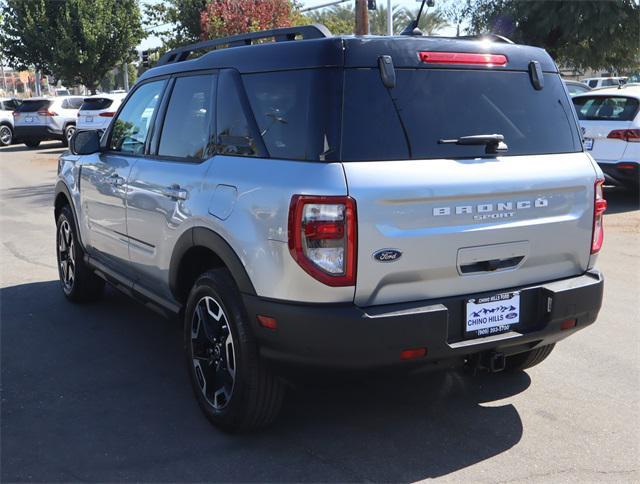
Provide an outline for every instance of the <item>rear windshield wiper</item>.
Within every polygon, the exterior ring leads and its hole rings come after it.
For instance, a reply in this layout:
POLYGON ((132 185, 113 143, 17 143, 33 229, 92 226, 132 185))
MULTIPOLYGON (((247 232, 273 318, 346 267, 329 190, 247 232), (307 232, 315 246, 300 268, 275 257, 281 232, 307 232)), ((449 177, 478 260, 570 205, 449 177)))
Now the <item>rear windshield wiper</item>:
POLYGON ((439 139, 438 144, 473 145, 485 145, 485 150, 486 154, 496 154, 500 152, 505 152, 508 150, 508 146, 504 142, 504 136, 500 134, 484 134, 480 135, 465 136, 454 139, 439 139))

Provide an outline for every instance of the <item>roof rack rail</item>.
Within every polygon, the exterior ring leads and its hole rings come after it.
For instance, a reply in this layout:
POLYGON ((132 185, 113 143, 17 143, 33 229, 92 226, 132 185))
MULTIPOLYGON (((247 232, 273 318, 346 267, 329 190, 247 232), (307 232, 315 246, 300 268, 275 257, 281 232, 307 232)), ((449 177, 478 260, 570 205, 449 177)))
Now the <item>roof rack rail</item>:
POLYGON ((452 37, 456 39, 467 40, 480 40, 489 39, 495 42, 501 42, 510 44, 514 44, 514 42, 508 38, 504 36, 492 33, 486 33, 482 34, 452 37))
POLYGON ((155 66, 158 66, 187 60, 192 53, 197 51, 213 49, 220 46, 225 45, 229 47, 234 47, 251 45, 254 41, 262 39, 274 38, 276 42, 287 41, 295 41, 298 36, 303 40, 333 37, 331 33, 323 24, 312 24, 308 25, 275 29, 243 34, 205 41, 183 46, 165 53, 159 60, 155 66))

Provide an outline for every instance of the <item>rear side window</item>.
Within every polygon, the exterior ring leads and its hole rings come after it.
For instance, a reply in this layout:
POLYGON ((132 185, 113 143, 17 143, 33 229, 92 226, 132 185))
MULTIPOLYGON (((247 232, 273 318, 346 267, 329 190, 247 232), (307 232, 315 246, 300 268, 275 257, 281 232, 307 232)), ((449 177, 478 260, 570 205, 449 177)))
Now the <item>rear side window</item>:
POLYGON ((579 119, 584 120, 630 121, 633 120, 638 112, 639 104, 638 99, 621 96, 583 96, 572 99, 579 119))
POLYGON ((191 77, 181 77, 176 79, 166 113, 159 145, 158 155, 165 156, 192 159, 203 159, 208 151, 212 110, 213 88, 215 77, 211 75, 202 75, 191 77))
POLYGON ((336 160, 339 156, 340 98, 340 85, 341 77, 336 69, 310 69, 308 70, 277 72, 243 75, 243 82, 262 138, 271 157, 298 160, 336 160))
POLYGON ((10 110, 12 111, 17 109, 19 105, 15 100, 7 100, 0 104, 2 104, 2 109, 6 110, 10 110))
POLYGON ((143 153, 151 121, 158 106, 166 81, 162 80, 143 84, 132 94, 113 123, 108 146, 110 150, 124 153, 137 154, 143 153))
POLYGON ((25 100, 17 109, 18 112, 36 112, 40 110, 48 109, 52 105, 52 101, 48 100, 25 100))
POLYGON ((81 111, 94 111, 101 110, 109 108, 112 104, 114 100, 107 98, 86 98, 83 102, 80 108, 81 111))
POLYGON ((351 69, 346 71, 343 117, 342 157, 345 161, 441 158, 463 158, 485 156, 485 146, 465 146, 438 143, 442 140, 482 134, 502 134, 509 149, 504 155, 529 155, 574 152, 582 150, 570 104, 560 77, 554 74, 544 74, 544 90, 534 90, 527 72, 474 70, 426 69, 397 69, 397 86, 389 90, 383 86, 377 69, 351 69))
POLYGON ((589 80, 588 83, 589 87, 594 88, 598 85, 598 81, 596 80, 589 80))

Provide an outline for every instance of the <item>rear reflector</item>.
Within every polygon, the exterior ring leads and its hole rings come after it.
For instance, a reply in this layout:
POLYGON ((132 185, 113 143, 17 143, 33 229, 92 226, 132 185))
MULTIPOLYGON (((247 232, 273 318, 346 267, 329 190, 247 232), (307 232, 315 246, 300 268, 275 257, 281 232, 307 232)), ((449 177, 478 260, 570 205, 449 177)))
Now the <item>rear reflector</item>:
POLYGON ((420 358, 426 356, 427 352, 427 348, 416 348, 412 349, 408 349, 401 351, 400 358, 402 360, 408 360, 420 358))
POLYGON ((100 117, 113 117, 115 114, 115 112, 104 112, 99 114, 100 117))
POLYGON ((617 169, 622 170, 635 170, 639 168, 640 168, 640 164, 628 163, 618 163, 616 166, 617 169))
POLYGON ((575 319, 570 319, 562 322, 560 327, 562 331, 563 330, 567 330, 575 327, 577 323, 577 320, 575 319))
POLYGON ((258 315, 257 318, 260 325, 261 326, 267 329, 274 330, 278 329, 277 328, 277 323, 276 319, 271 317, 260 315, 258 315))
POLYGON ((436 64, 474 65, 484 65, 489 67, 494 66, 505 66, 507 63, 507 56, 500 54, 463 53, 455 52, 419 52, 419 57, 421 61, 425 63, 436 64))
POLYGON ((609 139, 618 139, 623 141, 632 142, 640 142, 640 129, 621 129, 617 130, 614 130, 609 133, 607 137, 609 139))

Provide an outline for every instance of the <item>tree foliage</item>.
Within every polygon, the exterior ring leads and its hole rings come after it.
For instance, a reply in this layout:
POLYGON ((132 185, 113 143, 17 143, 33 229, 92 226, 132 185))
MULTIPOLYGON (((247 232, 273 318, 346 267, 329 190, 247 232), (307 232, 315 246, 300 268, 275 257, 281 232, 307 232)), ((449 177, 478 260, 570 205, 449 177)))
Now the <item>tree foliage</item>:
POLYGON ((512 0, 478 0, 472 7, 470 13, 471 30, 476 33, 491 32, 507 36, 516 42, 544 47, 558 63, 578 68, 625 70, 638 65, 640 58, 640 8, 634 0, 587 0, 577 1, 555 0, 540 0, 535 2, 512 0))
POLYGON ((202 38, 213 39, 243 33, 291 26, 294 22, 297 12, 295 4, 289 0, 212 0, 202 12, 200 25, 202 38))
POLYGON ((5 0, 1 35, 3 54, 17 69, 33 66, 68 84, 82 84, 93 90, 107 72, 119 63, 129 60, 132 50, 144 36, 141 26, 140 13, 137 0, 9 0, 5 0))
POLYGON ((166 50, 184 44, 196 42, 201 38, 201 15, 208 3, 208 0, 165 0, 162 2, 145 4, 144 8, 145 18, 144 25, 161 38, 166 50))

